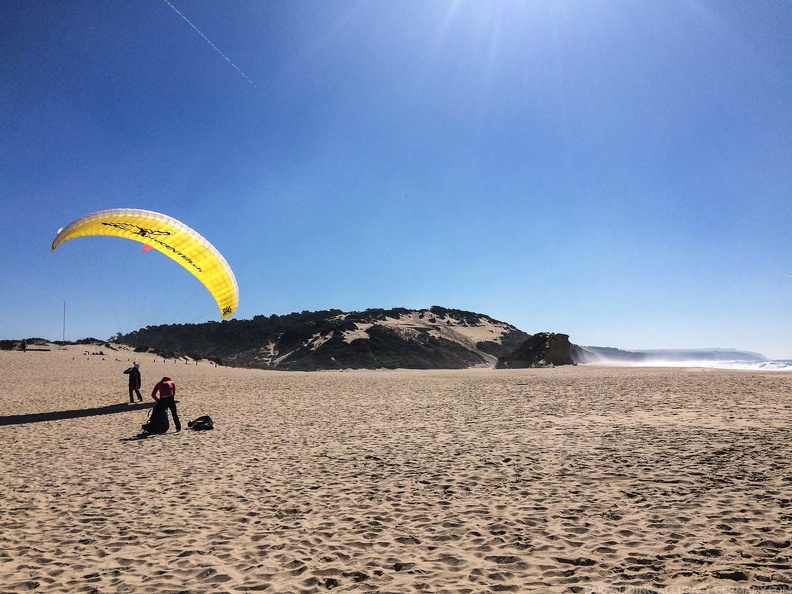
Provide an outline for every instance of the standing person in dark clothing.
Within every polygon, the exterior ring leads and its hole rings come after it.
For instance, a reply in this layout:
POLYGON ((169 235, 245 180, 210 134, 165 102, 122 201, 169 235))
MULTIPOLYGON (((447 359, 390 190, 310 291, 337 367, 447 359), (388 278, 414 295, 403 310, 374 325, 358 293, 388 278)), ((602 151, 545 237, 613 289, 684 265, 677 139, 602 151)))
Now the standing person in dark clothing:
POLYGON ((141 375, 139 369, 139 365, 135 362, 132 367, 126 369, 123 373, 129 375, 129 395, 130 403, 134 403, 134 393, 136 394, 139 402, 143 401, 140 390, 141 386, 141 375))
POLYGON ((157 403, 154 407, 169 407, 174 423, 177 432, 181 431, 181 426, 176 407, 175 396, 176 392, 176 388, 175 384, 169 376, 164 376, 160 382, 156 384, 152 392, 152 397, 157 403))

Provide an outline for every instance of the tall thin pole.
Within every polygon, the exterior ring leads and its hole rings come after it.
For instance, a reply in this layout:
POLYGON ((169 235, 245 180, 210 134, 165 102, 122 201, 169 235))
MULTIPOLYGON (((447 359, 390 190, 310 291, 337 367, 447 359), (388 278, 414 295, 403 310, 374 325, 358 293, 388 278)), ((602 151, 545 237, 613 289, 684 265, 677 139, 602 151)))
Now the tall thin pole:
POLYGON ((64 301, 63 312, 63 325, 62 342, 62 346, 65 346, 65 339, 66 317, 66 301, 64 301))

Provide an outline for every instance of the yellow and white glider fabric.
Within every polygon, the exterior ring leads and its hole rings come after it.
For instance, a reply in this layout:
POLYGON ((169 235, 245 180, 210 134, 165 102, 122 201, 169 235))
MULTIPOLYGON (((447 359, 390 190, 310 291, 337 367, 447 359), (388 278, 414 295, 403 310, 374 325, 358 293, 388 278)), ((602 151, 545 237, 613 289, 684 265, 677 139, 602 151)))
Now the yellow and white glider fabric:
POLYGON ((223 256, 202 236, 176 219, 156 212, 134 209, 109 209, 85 215, 59 230, 51 246, 52 251, 63 242, 77 237, 92 236, 109 236, 120 237, 140 242, 152 247, 180 264, 199 279, 216 301, 223 319, 232 316, 237 308, 239 293, 235 276, 223 256))

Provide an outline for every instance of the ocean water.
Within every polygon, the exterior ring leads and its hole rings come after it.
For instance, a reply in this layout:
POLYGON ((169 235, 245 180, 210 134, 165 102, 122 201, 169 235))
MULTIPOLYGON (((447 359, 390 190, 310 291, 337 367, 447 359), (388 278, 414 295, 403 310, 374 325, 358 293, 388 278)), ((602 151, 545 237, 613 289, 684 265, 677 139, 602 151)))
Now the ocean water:
POLYGON ((664 367, 687 368, 691 367, 736 370, 763 371, 792 371, 792 360, 769 360, 760 362, 739 360, 731 361, 705 361, 699 360, 681 361, 671 360, 665 361, 659 359, 655 360, 634 363, 620 362, 615 361, 609 362, 604 361, 598 364, 611 364, 620 366, 641 367, 664 367))
POLYGON ((718 362, 712 365, 716 368, 734 369, 778 371, 792 371, 792 360, 767 360, 769 361, 757 362, 734 361, 732 362, 718 362))

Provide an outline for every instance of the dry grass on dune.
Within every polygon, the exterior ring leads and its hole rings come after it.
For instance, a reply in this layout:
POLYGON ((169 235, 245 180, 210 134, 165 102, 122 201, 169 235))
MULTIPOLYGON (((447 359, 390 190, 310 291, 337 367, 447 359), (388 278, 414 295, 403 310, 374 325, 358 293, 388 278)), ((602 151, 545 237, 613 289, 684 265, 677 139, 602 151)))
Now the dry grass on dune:
POLYGON ((289 373, 234 369, 142 357, 144 397, 161 375, 170 374, 178 384, 182 421, 207 413, 215 419, 216 431, 133 439, 145 417, 145 409, 108 406, 127 401, 124 371, 135 355, 125 351, 86 356, 83 346, 47 352, 0 352, 0 462, 0 592, 326 592, 524 592, 689 591, 792 590, 792 416, 792 375, 693 369, 639 369, 587 367, 511 371, 371 372, 289 373), (42 420, 42 413, 73 411, 56 420, 42 420), (105 412, 92 416, 76 416, 90 410, 105 412))

